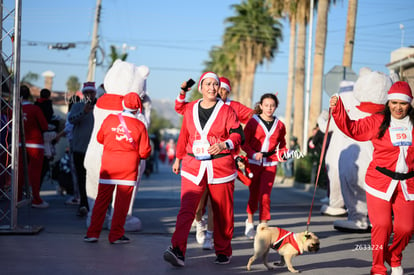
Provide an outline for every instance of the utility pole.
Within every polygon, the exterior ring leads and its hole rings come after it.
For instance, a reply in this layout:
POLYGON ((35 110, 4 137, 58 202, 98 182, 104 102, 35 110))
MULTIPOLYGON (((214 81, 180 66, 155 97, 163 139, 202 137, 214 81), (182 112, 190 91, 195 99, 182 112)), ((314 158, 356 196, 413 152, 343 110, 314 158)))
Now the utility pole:
POLYGON ((95 79, 96 59, 96 54, 98 47, 99 42, 98 33, 98 29, 100 18, 101 4, 102 0, 97 0, 96 7, 95 19, 94 24, 92 37, 91 46, 91 50, 89 58, 88 67, 88 72, 87 81, 92 81, 92 83, 95 79))

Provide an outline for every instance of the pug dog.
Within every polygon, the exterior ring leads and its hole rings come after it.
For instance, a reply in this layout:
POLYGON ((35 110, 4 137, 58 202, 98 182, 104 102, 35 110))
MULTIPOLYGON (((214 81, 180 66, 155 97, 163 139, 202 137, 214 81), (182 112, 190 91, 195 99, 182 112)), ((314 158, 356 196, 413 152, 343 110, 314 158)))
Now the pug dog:
POLYGON ((305 251, 310 252, 315 252, 319 250, 320 246, 319 238, 314 233, 310 232, 293 233, 277 227, 270 227, 265 223, 260 223, 257 228, 254 240, 254 254, 249 260, 247 266, 247 270, 251 271, 251 265, 257 258, 262 257, 264 265, 270 270, 274 269, 268 263, 267 259, 270 248, 277 250, 281 257, 281 262, 274 265, 283 266, 286 264, 289 271, 293 273, 299 273, 299 271, 294 268, 292 264, 292 258, 297 255, 301 254, 305 251))

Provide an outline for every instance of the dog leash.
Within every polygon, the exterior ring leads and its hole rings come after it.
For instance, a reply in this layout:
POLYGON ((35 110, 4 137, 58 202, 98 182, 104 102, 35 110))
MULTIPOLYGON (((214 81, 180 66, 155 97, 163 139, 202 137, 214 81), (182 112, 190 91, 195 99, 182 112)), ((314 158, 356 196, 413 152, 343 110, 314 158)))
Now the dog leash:
POLYGON ((324 158, 327 140, 329 127, 331 118, 331 108, 329 108, 329 115, 325 132, 322 146, 318 169, 315 183, 314 192, 311 205, 307 222, 306 232, 309 232, 309 227, 311 219, 312 211, 316 194, 316 191, 319 179, 322 163, 324 158))

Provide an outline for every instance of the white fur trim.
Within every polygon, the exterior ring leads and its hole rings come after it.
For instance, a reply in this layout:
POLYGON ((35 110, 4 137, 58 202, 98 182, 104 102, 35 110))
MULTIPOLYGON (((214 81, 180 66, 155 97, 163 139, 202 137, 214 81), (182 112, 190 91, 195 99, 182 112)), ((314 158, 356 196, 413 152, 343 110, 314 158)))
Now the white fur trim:
MULTIPOLYGON (((31 148, 44 149, 44 144, 37 144, 31 143, 27 143, 25 144, 26 148, 31 148)), ((18 145, 21 146, 21 144, 18 145)))
POLYGON ((99 182, 101 184, 107 184, 120 185, 135 186, 137 181, 132 180, 128 180, 112 179, 101 179, 100 177, 99 182))
POLYGON ((139 110, 139 108, 135 109, 130 108, 126 107, 124 101, 122 101, 122 105, 124 110, 132 112, 134 112, 138 110, 139 110))
POLYGON ((226 183, 233 180, 237 178, 237 172, 235 172, 235 173, 229 176, 221 178, 214 178, 210 180, 209 184, 217 184, 226 183))
POLYGON ((411 103, 412 99, 413 98, 405 94, 399 93, 390 93, 392 94, 388 94, 388 100, 400 100, 405 101, 409 103, 411 103))
POLYGON ((198 89, 201 94, 201 85, 204 79, 208 78, 212 78, 216 80, 219 84, 220 82, 219 77, 217 76, 218 75, 212 72, 209 72, 202 76, 203 77, 199 80, 198 89))
POLYGON ((364 183, 365 190, 370 194, 378 198, 388 201, 390 201, 390 200, 399 181, 397 180, 392 180, 389 186, 387 191, 385 193, 375 189, 368 185, 369 184, 364 183))
POLYGON ((227 83, 221 82, 220 84, 220 88, 225 88, 229 93, 230 91, 230 87, 227 83))
POLYGON ((181 99, 179 94, 176 99, 176 101, 181 102, 185 102, 185 99, 181 99))

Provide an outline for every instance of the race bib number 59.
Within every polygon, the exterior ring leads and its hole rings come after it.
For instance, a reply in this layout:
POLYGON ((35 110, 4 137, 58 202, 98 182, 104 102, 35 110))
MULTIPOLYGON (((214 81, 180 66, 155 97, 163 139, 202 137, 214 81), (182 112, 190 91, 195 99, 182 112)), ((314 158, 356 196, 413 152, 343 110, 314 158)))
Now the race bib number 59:
POLYGON ((395 146, 410 146, 412 143, 412 134, 410 130, 408 128, 404 127, 391 127, 389 130, 392 144, 395 146))

